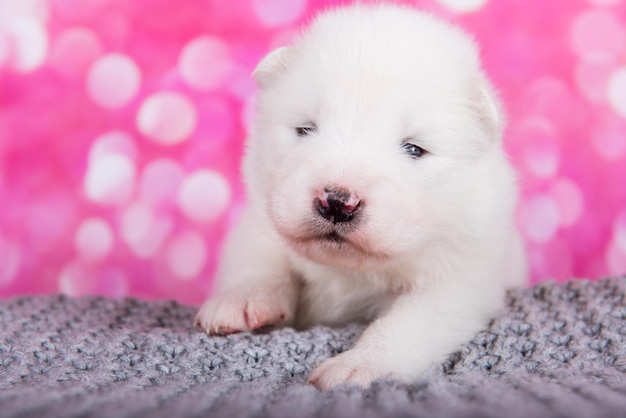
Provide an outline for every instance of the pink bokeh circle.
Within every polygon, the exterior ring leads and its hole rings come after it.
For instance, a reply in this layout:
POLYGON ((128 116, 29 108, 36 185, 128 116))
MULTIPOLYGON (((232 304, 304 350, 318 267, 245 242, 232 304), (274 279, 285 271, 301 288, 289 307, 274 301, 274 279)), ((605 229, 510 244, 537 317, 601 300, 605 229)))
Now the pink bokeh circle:
POLYGON ((103 47, 100 41, 94 32, 86 28, 80 27, 73 27, 65 30, 57 36, 53 43, 49 59, 51 66, 60 73, 69 78, 78 79, 85 77, 89 69, 92 65, 103 53, 103 47))

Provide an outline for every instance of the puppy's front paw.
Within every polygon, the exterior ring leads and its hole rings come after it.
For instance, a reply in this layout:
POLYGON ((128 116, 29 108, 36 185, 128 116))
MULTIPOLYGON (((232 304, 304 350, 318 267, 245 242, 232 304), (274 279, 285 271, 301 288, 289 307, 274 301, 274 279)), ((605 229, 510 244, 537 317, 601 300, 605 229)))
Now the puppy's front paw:
POLYGON ((383 377, 387 374, 375 365, 375 358, 359 351, 350 350, 323 361, 310 375, 308 382, 323 391, 327 391, 338 385, 345 384, 355 385, 365 388, 369 386, 373 380, 383 377))
POLYGON ((251 331, 266 327, 279 325, 291 320, 293 309, 288 301, 281 299, 280 294, 266 291, 244 291, 240 292, 230 292, 218 295, 206 301, 197 314, 194 323, 195 327, 200 327, 208 334, 224 335, 244 331, 251 331))

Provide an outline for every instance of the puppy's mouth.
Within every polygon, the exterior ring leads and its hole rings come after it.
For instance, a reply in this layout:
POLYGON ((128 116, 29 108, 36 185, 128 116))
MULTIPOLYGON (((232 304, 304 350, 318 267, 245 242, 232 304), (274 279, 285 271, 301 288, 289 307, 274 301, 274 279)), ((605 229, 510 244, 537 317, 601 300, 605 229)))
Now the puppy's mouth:
POLYGON ((335 247, 354 246, 354 243, 346 236, 335 230, 328 231, 310 231, 307 233, 296 236, 290 235, 292 241, 298 244, 309 244, 313 243, 331 245, 329 246, 335 247))
POLYGON ((274 222, 275 227, 280 235, 284 237, 294 250, 305 256, 321 263, 332 264, 340 264, 353 267, 355 262, 361 263, 365 260, 388 260, 393 256, 383 248, 372 244, 368 235, 363 229, 363 225, 355 223, 331 225, 325 222, 320 222, 317 218, 302 223, 297 227, 289 228, 280 222, 274 222))
POLYGON ((322 235, 318 237, 314 238, 321 241, 325 241, 338 244, 343 244, 347 242, 348 240, 337 232, 338 231, 332 231, 330 232, 322 235))
POLYGON ((320 263, 339 265, 350 268, 360 268, 367 261, 385 261, 391 259, 391 254, 385 252, 378 248, 371 246, 367 240, 358 235, 348 234, 344 234, 340 231, 335 230, 317 231, 297 237, 292 237, 291 243, 298 252, 320 263))
POLYGON ((310 225, 300 237, 302 242, 325 244, 335 247, 341 248, 347 246, 354 247, 358 249, 361 247, 359 239, 355 239, 353 228, 348 228, 343 225, 337 225, 330 227, 326 225, 321 226, 317 225, 314 226, 310 225))
POLYGON ((357 253, 365 256, 377 258, 387 258, 387 254, 379 253, 368 245, 367 242, 348 233, 343 233, 341 230, 333 229, 321 231, 311 231, 307 234, 301 235, 297 237, 292 237, 293 242, 297 245, 305 245, 316 244, 325 251, 338 254, 346 254, 345 251, 349 253, 357 253))

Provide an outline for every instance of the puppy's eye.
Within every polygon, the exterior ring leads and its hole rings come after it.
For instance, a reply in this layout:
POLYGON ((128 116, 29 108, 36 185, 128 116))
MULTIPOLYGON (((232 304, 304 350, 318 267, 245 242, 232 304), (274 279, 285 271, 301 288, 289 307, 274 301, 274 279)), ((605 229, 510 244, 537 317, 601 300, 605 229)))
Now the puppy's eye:
POLYGON ((317 126, 313 123, 310 123, 301 125, 295 127, 295 130, 299 138, 300 137, 304 137, 316 132, 317 132, 317 126))
POLYGON ((402 146, 404 152, 410 156, 411 158, 416 159, 420 158, 425 155, 427 151, 422 148, 419 146, 409 142, 405 142, 402 146))

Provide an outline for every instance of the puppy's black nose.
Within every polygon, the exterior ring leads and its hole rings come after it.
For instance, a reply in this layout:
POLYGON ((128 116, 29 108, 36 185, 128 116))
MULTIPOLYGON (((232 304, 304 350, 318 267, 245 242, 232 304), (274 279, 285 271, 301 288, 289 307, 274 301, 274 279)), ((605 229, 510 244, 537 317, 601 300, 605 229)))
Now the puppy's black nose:
POLYGON ((351 221, 359 211, 361 207, 361 201, 351 196, 351 194, 347 189, 341 188, 325 188, 323 193, 319 197, 314 200, 314 206, 319 215, 333 223, 343 223, 351 221))

